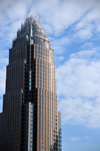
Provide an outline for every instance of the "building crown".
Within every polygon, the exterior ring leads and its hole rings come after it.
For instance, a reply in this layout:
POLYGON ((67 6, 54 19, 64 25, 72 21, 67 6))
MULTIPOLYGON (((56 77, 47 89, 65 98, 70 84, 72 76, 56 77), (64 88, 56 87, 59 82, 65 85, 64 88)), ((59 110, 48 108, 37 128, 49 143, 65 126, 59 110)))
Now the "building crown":
POLYGON ((33 38, 37 37, 41 38, 47 41, 49 41, 46 37, 46 32, 45 32, 43 28, 42 30, 42 25, 40 24, 39 23, 36 16, 34 18, 32 15, 28 17, 27 15, 25 22, 21 24, 21 28, 19 30, 18 28, 17 34, 17 38, 20 38, 25 36, 26 38, 27 39, 31 37, 31 39, 35 39, 33 38))

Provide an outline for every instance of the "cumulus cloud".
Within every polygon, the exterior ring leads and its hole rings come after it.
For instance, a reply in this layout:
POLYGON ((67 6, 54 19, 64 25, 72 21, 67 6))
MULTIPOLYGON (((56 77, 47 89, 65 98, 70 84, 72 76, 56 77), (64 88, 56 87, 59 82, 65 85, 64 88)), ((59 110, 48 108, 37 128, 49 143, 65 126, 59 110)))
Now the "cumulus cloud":
POLYGON ((88 136, 84 136, 80 137, 70 137, 70 141, 79 141, 85 139, 90 139, 90 137, 88 136))
MULTIPOLYGON (((88 51, 84 50, 86 51, 81 51, 75 54, 71 55, 70 59, 67 61, 62 65, 57 68, 57 83, 58 93, 60 98, 62 97, 61 101, 59 103, 59 108, 62 112, 63 116, 63 122, 66 123, 71 123, 73 124, 78 123, 82 123, 90 127, 100 127, 100 61, 97 59, 95 59, 95 54, 98 52, 92 51, 88 51), (83 56, 87 56, 88 54, 88 58, 83 56)), ((99 57, 100 55, 100 54, 98 51, 99 57)))

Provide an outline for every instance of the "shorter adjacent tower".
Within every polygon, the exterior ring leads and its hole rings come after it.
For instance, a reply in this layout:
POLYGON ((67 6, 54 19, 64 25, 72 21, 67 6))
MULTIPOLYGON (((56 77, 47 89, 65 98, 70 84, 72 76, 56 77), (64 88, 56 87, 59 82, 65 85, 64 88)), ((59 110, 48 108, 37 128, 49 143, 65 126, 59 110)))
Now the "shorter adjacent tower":
POLYGON ((34 19, 32 16, 26 18, 25 22, 21 25, 21 29, 17 31, 17 37, 13 41, 12 47, 9 51, 9 63, 7 67, 6 76, 6 90, 3 99, 3 104, 2 123, 1 151, 62 151, 61 132, 61 112, 58 112, 58 100, 56 92, 56 80, 55 76, 54 53, 54 49, 51 48, 50 41, 47 39, 46 34, 42 27, 38 22, 36 16, 34 19))

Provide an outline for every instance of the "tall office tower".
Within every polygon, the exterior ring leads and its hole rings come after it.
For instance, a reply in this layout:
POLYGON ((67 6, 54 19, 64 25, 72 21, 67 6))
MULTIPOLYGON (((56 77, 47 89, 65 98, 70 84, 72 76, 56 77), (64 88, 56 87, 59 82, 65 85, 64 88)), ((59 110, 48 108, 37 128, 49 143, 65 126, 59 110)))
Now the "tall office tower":
POLYGON ((12 48, 9 51, 9 65, 7 66, 6 79, 6 90, 3 99, 2 127, 1 147, 1 151, 61 151, 61 114, 58 110, 58 104, 56 90, 55 68, 54 63, 54 50, 50 46, 50 41, 46 37, 46 33, 38 22, 36 16, 34 19, 32 16, 26 18, 25 22, 21 25, 21 29, 17 30, 17 38, 13 40, 12 48))

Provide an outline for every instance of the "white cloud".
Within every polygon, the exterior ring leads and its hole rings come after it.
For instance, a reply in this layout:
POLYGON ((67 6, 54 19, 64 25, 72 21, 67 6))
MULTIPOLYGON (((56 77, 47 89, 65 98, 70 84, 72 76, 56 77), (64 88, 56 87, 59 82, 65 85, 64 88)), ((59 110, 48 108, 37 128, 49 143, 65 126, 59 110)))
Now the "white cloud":
MULTIPOLYGON (((63 98, 59 103, 59 108, 62 112, 63 116, 63 122, 66 123, 74 123, 72 124, 78 123, 82 123, 90 127, 100 127, 100 61, 97 59, 95 59, 95 55, 94 55, 92 55, 97 53, 97 51, 90 51, 90 52, 85 50, 72 55, 70 56, 72 57, 61 66, 57 68, 57 83, 58 93, 60 97, 64 97, 63 98), (83 57, 87 55, 89 54, 89 56, 87 57, 83 57)), ((98 51, 99 57, 100 55, 98 51)))
MULTIPOLYGON (((77 59, 78 58, 87 60, 87 59, 91 60, 91 57, 94 61, 96 59, 97 62, 97 59, 100 59, 100 50, 99 52, 100 48, 100 47, 96 48, 96 49, 91 46, 90 49, 77 52, 76 54, 72 54, 71 53, 70 58, 74 59, 72 58, 77 59)), ((86 46, 86 45, 85 44, 85 46, 86 46)), ((84 46, 83 47, 84 49, 84 46)))
POLYGON ((80 39, 84 39, 82 40, 86 39, 84 40, 91 38, 93 34, 92 34, 91 30, 87 29, 83 29, 79 30, 79 31, 75 33, 74 38, 77 39, 75 38, 80 39))
POLYGON ((56 64, 56 67, 61 65, 64 58, 64 56, 61 56, 55 55, 54 60, 54 64, 56 64))
POLYGON ((45 31, 49 31, 46 33, 50 34, 53 34, 53 27, 49 24, 43 23, 42 25, 44 26, 42 26, 45 31))
POLYGON ((52 1, 47 1, 43 0, 45 1, 39 1, 39 3, 35 3, 35 8, 34 5, 32 7, 30 12, 33 13, 35 12, 36 13, 42 16, 42 19, 40 20, 45 20, 47 23, 52 24, 57 32, 58 32, 58 30, 67 28, 70 25, 77 21, 83 14, 84 13, 90 8, 91 4, 92 4, 94 3, 90 3, 87 8, 87 4, 86 6, 84 1, 84 5, 83 7, 83 3, 79 2, 81 1, 74 1, 76 0, 72 1, 72 0, 70 2, 68 1, 61 1, 55 0, 57 1, 50 0, 52 1), (40 8, 39 10, 37 9, 40 8))
POLYGON ((90 139, 90 137, 88 136, 82 136, 80 137, 70 137, 70 140, 73 141, 79 141, 85 139, 90 139))
POLYGON ((52 41, 52 43, 51 43, 55 51, 55 54, 59 55, 63 54, 66 49, 68 46, 72 41, 70 38, 70 37, 65 36, 61 38, 55 40, 54 38, 52 41))
POLYGON ((2 0, 4 1, 0 1, 0 16, 4 16, 2 20, 1 19, 1 23, 5 23, 4 24, 15 21, 16 20, 21 19, 26 16, 28 10, 32 2, 32 0, 24 0, 24 3, 23 0, 17 0, 19 1, 13 0, 2 0))
POLYGON ((55 59, 55 61, 60 62, 65 58, 62 56, 56 56, 55 59))
POLYGON ((78 138, 76 137, 71 137, 70 140, 73 141, 78 141, 78 138))
POLYGON ((82 39, 87 39, 92 37, 94 33, 100 32, 100 10, 99 12, 100 8, 100 1, 95 1, 96 3, 89 9, 88 10, 86 14, 84 15, 83 16, 80 20, 75 26, 75 30, 77 30, 76 34, 75 35, 82 39))

